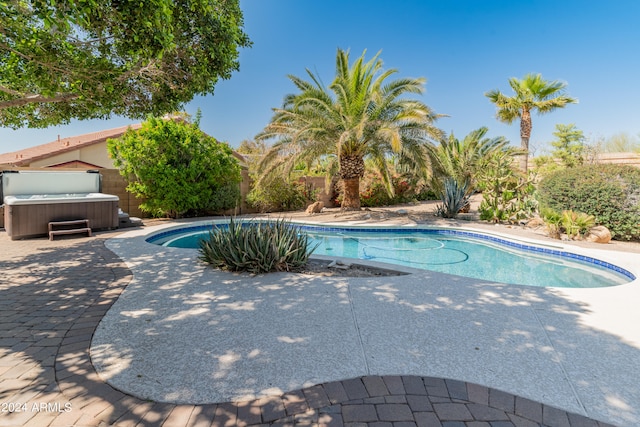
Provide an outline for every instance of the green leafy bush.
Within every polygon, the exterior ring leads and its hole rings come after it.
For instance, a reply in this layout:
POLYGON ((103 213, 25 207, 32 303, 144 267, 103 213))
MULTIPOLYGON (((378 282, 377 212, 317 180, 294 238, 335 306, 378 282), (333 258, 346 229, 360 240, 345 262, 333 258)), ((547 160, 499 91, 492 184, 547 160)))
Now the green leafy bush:
POLYGON ((261 212, 278 212, 298 210, 304 208, 308 202, 310 197, 315 197, 304 184, 297 181, 286 179, 282 176, 274 176, 263 180, 257 185, 247 194, 246 201, 250 206, 255 208, 261 212))
POLYGON ((221 211, 235 207, 240 195, 239 184, 241 180, 240 165, 227 144, 217 142, 213 137, 207 135, 198 128, 198 122, 177 121, 152 117, 143 122, 140 130, 129 129, 121 138, 108 140, 108 150, 120 172, 128 181, 127 189, 137 197, 146 200, 139 206, 142 210, 156 216, 180 217, 191 211, 221 211))
POLYGON ((640 240, 640 169, 629 166, 617 165, 584 165, 555 172, 542 179, 538 187, 538 195, 541 205, 560 212, 572 210, 594 216, 596 224, 602 224, 609 229, 613 238, 620 240, 640 240))
POLYGON ((307 262, 309 257, 316 247, 310 248, 307 234, 300 231, 299 227, 294 226, 285 220, 279 220, 272 222, 248 222, 236 221, 232 218, 227 227, 214 227, 207 238, 200 241, 199 248, 199 259, 218 268, 234 271, 244 271, 252 273, 265 273, 275 271, 294 271, 303 267, 307 262))

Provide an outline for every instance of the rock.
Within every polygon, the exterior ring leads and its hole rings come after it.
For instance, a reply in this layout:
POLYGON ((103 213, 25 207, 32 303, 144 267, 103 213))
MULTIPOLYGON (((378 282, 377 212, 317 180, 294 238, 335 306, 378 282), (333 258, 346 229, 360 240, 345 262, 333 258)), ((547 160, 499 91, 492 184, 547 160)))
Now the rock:
POLYGON ((545 225, 544 220, 541 220, 543 219, 539 217, 535 217, 527 221, 525 226, 528 228, 537 228, 545 225))
POLYGON ((407 215, 408 213, 409 212, 405 209, 399 209, 395 212, 398 214, 403 215, 407 215))
POLYGON ((306 212, 308 214, 320 213, 324 207, 324 203, 322 201, 318 201, 313 203, 307 207, 306 212))
POLYGON ((611 239, 611 233, 606 227, 602 226, 596 226, 591 228, 584 238, 585 241, 599 243, 609 243, 611 239))
POLYGON ((342 269, 345 270, 350 268, 352 264, 348 263, 344 263, 343 261, 337 260, 332 261, 327 267, 332 268, 342 269))

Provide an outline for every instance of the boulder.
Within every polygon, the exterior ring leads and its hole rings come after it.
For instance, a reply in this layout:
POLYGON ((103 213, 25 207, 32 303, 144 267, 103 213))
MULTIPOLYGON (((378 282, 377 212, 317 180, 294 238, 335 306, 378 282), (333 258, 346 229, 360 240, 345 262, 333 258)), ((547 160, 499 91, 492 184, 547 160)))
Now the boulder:
POLYGON ((606 227, 602 226, 596 226, 592 227, 586 235, 584 239, 586 241, 598 243, 609 243, 611 239, 611 233, 606 227))
POLYGON ((320 213, 324 207, 324 203, 321 201, 316 201, 307 207, 306 212, 308 214, 320 213))
POLYGON ((545 223, 543 219, 539 217, 534 217, 532 218, 526 222, 525 226, 528 228, 537 228, 541 227, 545 225, 545 223))

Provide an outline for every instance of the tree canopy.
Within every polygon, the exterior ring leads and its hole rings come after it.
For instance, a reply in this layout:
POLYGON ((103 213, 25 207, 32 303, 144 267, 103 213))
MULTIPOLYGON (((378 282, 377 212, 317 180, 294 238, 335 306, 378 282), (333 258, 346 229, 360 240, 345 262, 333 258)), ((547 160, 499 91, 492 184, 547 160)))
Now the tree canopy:
POLYGON ((525 153, 521 161, 521 168, 526 172, 528 156, 529 143, 532 127, 531 113, 536 111, 540 114, 547 113, 566 106, 571 103, 577 103, 576 99, 570 97, 565 94, 566 83, 557 80, 553 81, 548 81, 542 78, 541 74, 527 74, 522 80, 515 78, 509 78, 509 84, 515 94, 510 97, 497 90, 492 90, 484 94, 498 107, 496 115, 499 121, 510 124, 519 119, 520 123, 521 147, 525 153))
POLYGON ((552 134, 557 138, 550 143, 554 148, 552 156, 561 159, 565 167, 575 167, 584 163, 585 151, 585 137, 582 131, 577 128, 574 124, 556 124, 556 131, 552 134))
POLYGON ((100 0, 69 0, 64 2, 23 0, 0 0, 0 126, 16 128, 25 127, 42 127, 67 123, 72 119, 106 118, 113 114, 134 118, 144 118, 148 114, 160 115, 177 110, 196 95, 212 94, 219 78, 228 79, 233 71, 238 70, 239 48, 251 46, 249 39, 242 29, 243 17, 237 0, 148 0, 126 1, 100 0))
MULTIPOLYGON (((425 78, 401 78, 394 80, 388 79, 398 71, 394 69, 384 70, 382 60, 377 55, 365 62, 365 52, 349 65, 349 52, 338 49, 336 59, 336 76, 328 88, 322 84, 321 78, 307 70, 310 81, 294 76, 288 76, 300 92, 286 96, 283 107, 276 109, 272 120, 256 138, 260 140, 279 138, 263 158, 262 165, 265 172, 282 171, 289 173, 295 164, 304 163, 309 164, 322 157, 338 163, 339 175, 344 185, 343 209, 360 209, 359 184, 365 170, 365 157, 380 170, 383 181, 390 187, 390 174, 386 161, 389 154, 394 153, 416 168, 426 169, 425 144, 429 144, 429 138, 437 139, 443 133, 433 125, 439 116, 423 103, 408 96, 423 93, 425 78)), ((327 170, 336 170, 334 163, 328 166, 327 170)))

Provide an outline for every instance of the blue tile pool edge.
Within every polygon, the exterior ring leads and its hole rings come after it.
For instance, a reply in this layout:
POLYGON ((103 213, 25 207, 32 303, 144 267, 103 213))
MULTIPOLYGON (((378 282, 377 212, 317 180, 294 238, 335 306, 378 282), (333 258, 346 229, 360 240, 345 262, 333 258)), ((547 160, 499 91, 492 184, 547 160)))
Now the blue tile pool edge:
MULTIPOLYGON (((472 238, 491 242, 525 251, 542 253, 580 261, 591 264, 614 271, 626 277, 631 281, 636 280, 636 276, 629 271, 614 264, 588 256, 577 254, 563 250, 555 249, 527 243, 522 243, 504 238, 481 233, 463 230, 436 228, 394 227, 362 227, 326 225, 311 225, 307 223, 292 222, 302 230, 316 231, 343 232, 348 231, 379 233, 385 232, 402 233, 408 233, 419 232, 427 234, 452 235, 472 238)), ((145 238, 146 242, 152 244, 157 241, 173 235, 206 231, 211 229, 213 225, 226 224, 227 220, 219 220, 196 225, 178 225, 166 230, 153 233, 145 238)), ((265 222, 270 220, 259 220, 265 222)))

